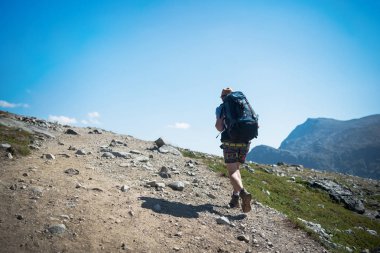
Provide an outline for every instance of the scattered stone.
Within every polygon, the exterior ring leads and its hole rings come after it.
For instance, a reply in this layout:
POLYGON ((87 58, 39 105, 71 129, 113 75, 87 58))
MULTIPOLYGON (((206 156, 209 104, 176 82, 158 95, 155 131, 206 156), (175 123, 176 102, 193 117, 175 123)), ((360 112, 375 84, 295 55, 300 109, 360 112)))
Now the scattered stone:
POLYGON ((125 152, 114 151, 110 152, 116 157, 119 157, 129 159, 127 158, 132 158, 131 153, 125 152))
POLYGON ((94 131, 90 131, 87 133, 92 134, 102 134, 102 131, 97 129, 92 130, 94 131))
POLYGON ((125 185, 124 184, 121 188, 122 193, 123 192, 127 192, 130 188, 129 186, 125 185))
POLYGON ((40 147, 39 147, 35 145, 32 145, 32 144, 28 146, 30 149, 35 150, 40 150, 40 147))
POLYGON ((100 188, 96 187, 92 188, 92 190, 100 192, 104 192, 104 190, 100 188))
POLYGON ((68 149, 68 150, 73 151, 77 150, 76 147, 70 145, 68 149))
POLYGON ((5 149, 11 148, 11 145, 7 143, 2 143, 1 145, 0 143, 0 148, 5 149))
POLYGON ((140 162, 145 163, 149 161, 149 158, 144 156, 139 156, 141 157, 137 157, 136 160, 138 162, 140 162))
POLYGON ((44 158, 50 160, 55 160, 55 156, 52 154, 43 154, 42 158, 44 158))
POLYGON ((171 178, 171 175, 168 168, 164 166, 163 166, 160 171, 159 174, 162 178, 171 178))
POLYGON ((56 235, 64 233, 66 230, 66 226, 63 224, 58 224, 54 225, 51 225, 48 229, 48 230, 51 234, 56 235))
POLYGON ((67 169, 64 171, 64 172, 69 175, 71 176, 76 175, 80 174, 79 173, 79 170, 71 168, 67 169))
POLYGON ((39 187, 32 187, 31 189, 30 187, 31 195, 31 199, 37 199, 41 197, 42 197, 43 193, 43 188, 39 187))
POLYGON ((168 153, 179 156, 182 156, 181 152, 177 149, 171 146, 167 145, 164 145, 162 146, 157 150, 161 153, 166 154, 168 153))
POLYGON ((231 225, 231 224, 228 218, 224 216, 220 217, 219 216, 216 220, 217 224, 224 225, 231 225))
POLYGON ((16 218, 19 220, 23 220, 24 218, 22 215, 18 214, 17 213, 16 218))
POLYGON ((122 167, 128 167, 131 165, 127 163, 120 163, 119 166, 122 167))
POLYGON ((374 230, 367 229, 366 231, 370 234, 376 236, 377 234, 378 233, 374 230))
POLYGON ((7 155, 9 159, 13 159, 13 155, 11 153, 7 153, 7 155))
POLYGON ((65 134, 75 135, 79 135, 79 133, 72 129, 67 129, 65 132, 65 134))
POLYGON ((123 250, 128 250, 128 248, 126 244, 124 243, 122 243, 121 248, 123 250))
POLYGON ((104 152, 106 153, 103 153, 102 157, 108 158, 112 159, 116 157, 111 153, 109 152, 104 152))
POLYGON ((166 145, 166 144, 162 138, 158 138, 155 142, 155 143, 157 146, 159 148, 165 145, 166 145))
POLYGON ((17 188, 17 184, 14 184, 10 186, 9 189, 12 190, 17 190, 18 186, 17 188))
POLYGON ((211 193, 207 193, 207 196, 212 199, 216 199, 216 196, 215 195, 211 193))
POLYGON ((181 191, 183 191, 185 186, 185 184, 184 183, 180 181, 175 181, 177 182, 173 182, 168 185, 168 186, 174 190, 181 191))
POLYGON ((155 185, 157 191, 161 191, 166 187, 165 183, 156 183, 156 187, 155 185))
POLYGON ((78 155, 87 155, 87 152, 83 149, 79 149, 81 150, 77 150, 75 154, 78 155))
POLYGON ((139 155, 143 154, 139 151, 137 150, 131 150, 130 153, 139 155))
POLYGON ((63 153, 59 154, 56 155, 61 156, 65 158, 70 158, 71 156, 67 154, 63 153))
POLYGON ((247 243, 249 243, 249 238, 247 236, 243 235, 238 235, 237 238, 239 241, 243 241, 247 243))
POLYGON ((331 237, 320 224, 318 224, 298 218, 298 220, 299 220, 307 226, 307 227, 315 232, 323 238, 327 240, 330 240, 331 237))
POLYGON ((111 148, 107 146, 101 146, 100 148, 100 152, 108 152, 112 153, 112 148, 111 148))

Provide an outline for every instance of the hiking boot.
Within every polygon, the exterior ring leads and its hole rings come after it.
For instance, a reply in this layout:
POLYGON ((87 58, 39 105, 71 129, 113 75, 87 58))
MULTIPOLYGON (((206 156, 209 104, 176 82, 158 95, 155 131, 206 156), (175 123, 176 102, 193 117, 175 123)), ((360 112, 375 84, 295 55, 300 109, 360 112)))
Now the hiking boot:
POLYGON ((250 193, 244 189, 242 191, 241 189, 240 196, 242 200, 242 209, 244 213, 246 213, 250 211, 251 211, 251 201, 252 197, 250 193))
POLYGON ((231 199, 229 205, 228 203, 229 208, 239 208, 240 204, 239 206, 239 195, 236 195, 232 194, 231 199))

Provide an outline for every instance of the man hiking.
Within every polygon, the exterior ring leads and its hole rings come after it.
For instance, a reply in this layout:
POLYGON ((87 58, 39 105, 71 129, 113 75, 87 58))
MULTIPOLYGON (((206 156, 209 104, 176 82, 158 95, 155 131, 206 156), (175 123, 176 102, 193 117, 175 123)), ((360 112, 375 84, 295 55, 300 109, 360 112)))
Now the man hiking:
POLYGON ((246 156, 249 150, 250 140, 257 137, 257 130, 258 126, 257 121, 257 117, 242 92, 233 92, 231 88, 223 88, 221 95, 223 102, 220 106, 216 108, 216 121, 215 126, 218 131, 222 133, 221 138, 224 160, 226 164, 230 181, 233 188, 233 192, 229 204, 230 208, 240 208, 239 197, 242 201, 242 210, 246 213, 251 210, 251 194, 244 189, 239 168, 240 164, 245 162, 246 156))

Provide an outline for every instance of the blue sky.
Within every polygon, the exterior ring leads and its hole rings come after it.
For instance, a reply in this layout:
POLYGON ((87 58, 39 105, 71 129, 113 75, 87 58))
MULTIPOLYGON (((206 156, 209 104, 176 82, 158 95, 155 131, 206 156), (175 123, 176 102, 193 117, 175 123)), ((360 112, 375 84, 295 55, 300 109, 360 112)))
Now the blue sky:
POLYGON ((292 130, 308 118, 325 117, 346 120, 380 113, 380 1, 323 0, 317 1, 88 1, 9 1, 0 1, 0 109, 12 112, 80 126, 94 126, 150 141, 162 137, 172 144, 199 151, 221 155, 215 127, 215 109, 221 102, 219 97, 222 88, 229 86, 246 94, 260 118, 259 138, 253 141, 253 146, 263 144, 277 148, 292 130))

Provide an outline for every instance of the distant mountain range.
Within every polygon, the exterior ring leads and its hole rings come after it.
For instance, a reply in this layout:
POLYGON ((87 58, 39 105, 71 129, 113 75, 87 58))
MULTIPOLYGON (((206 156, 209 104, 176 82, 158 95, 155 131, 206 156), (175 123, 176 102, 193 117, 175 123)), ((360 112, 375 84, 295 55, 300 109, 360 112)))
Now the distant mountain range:
POLYGON ((380 115, 378 114, 356 119, 344 121, 324 118, 307 119, 306 122, 296 127, 282 143, 278 149, 263 145, 258 146, 252 149, 247 156, 247 160, 253 161, 258 163, 273 164, 279 162, 283 162, 293 164, 301 164, 309 168, 332 171, 370 178, 376 179, 380 179, 380 115))

